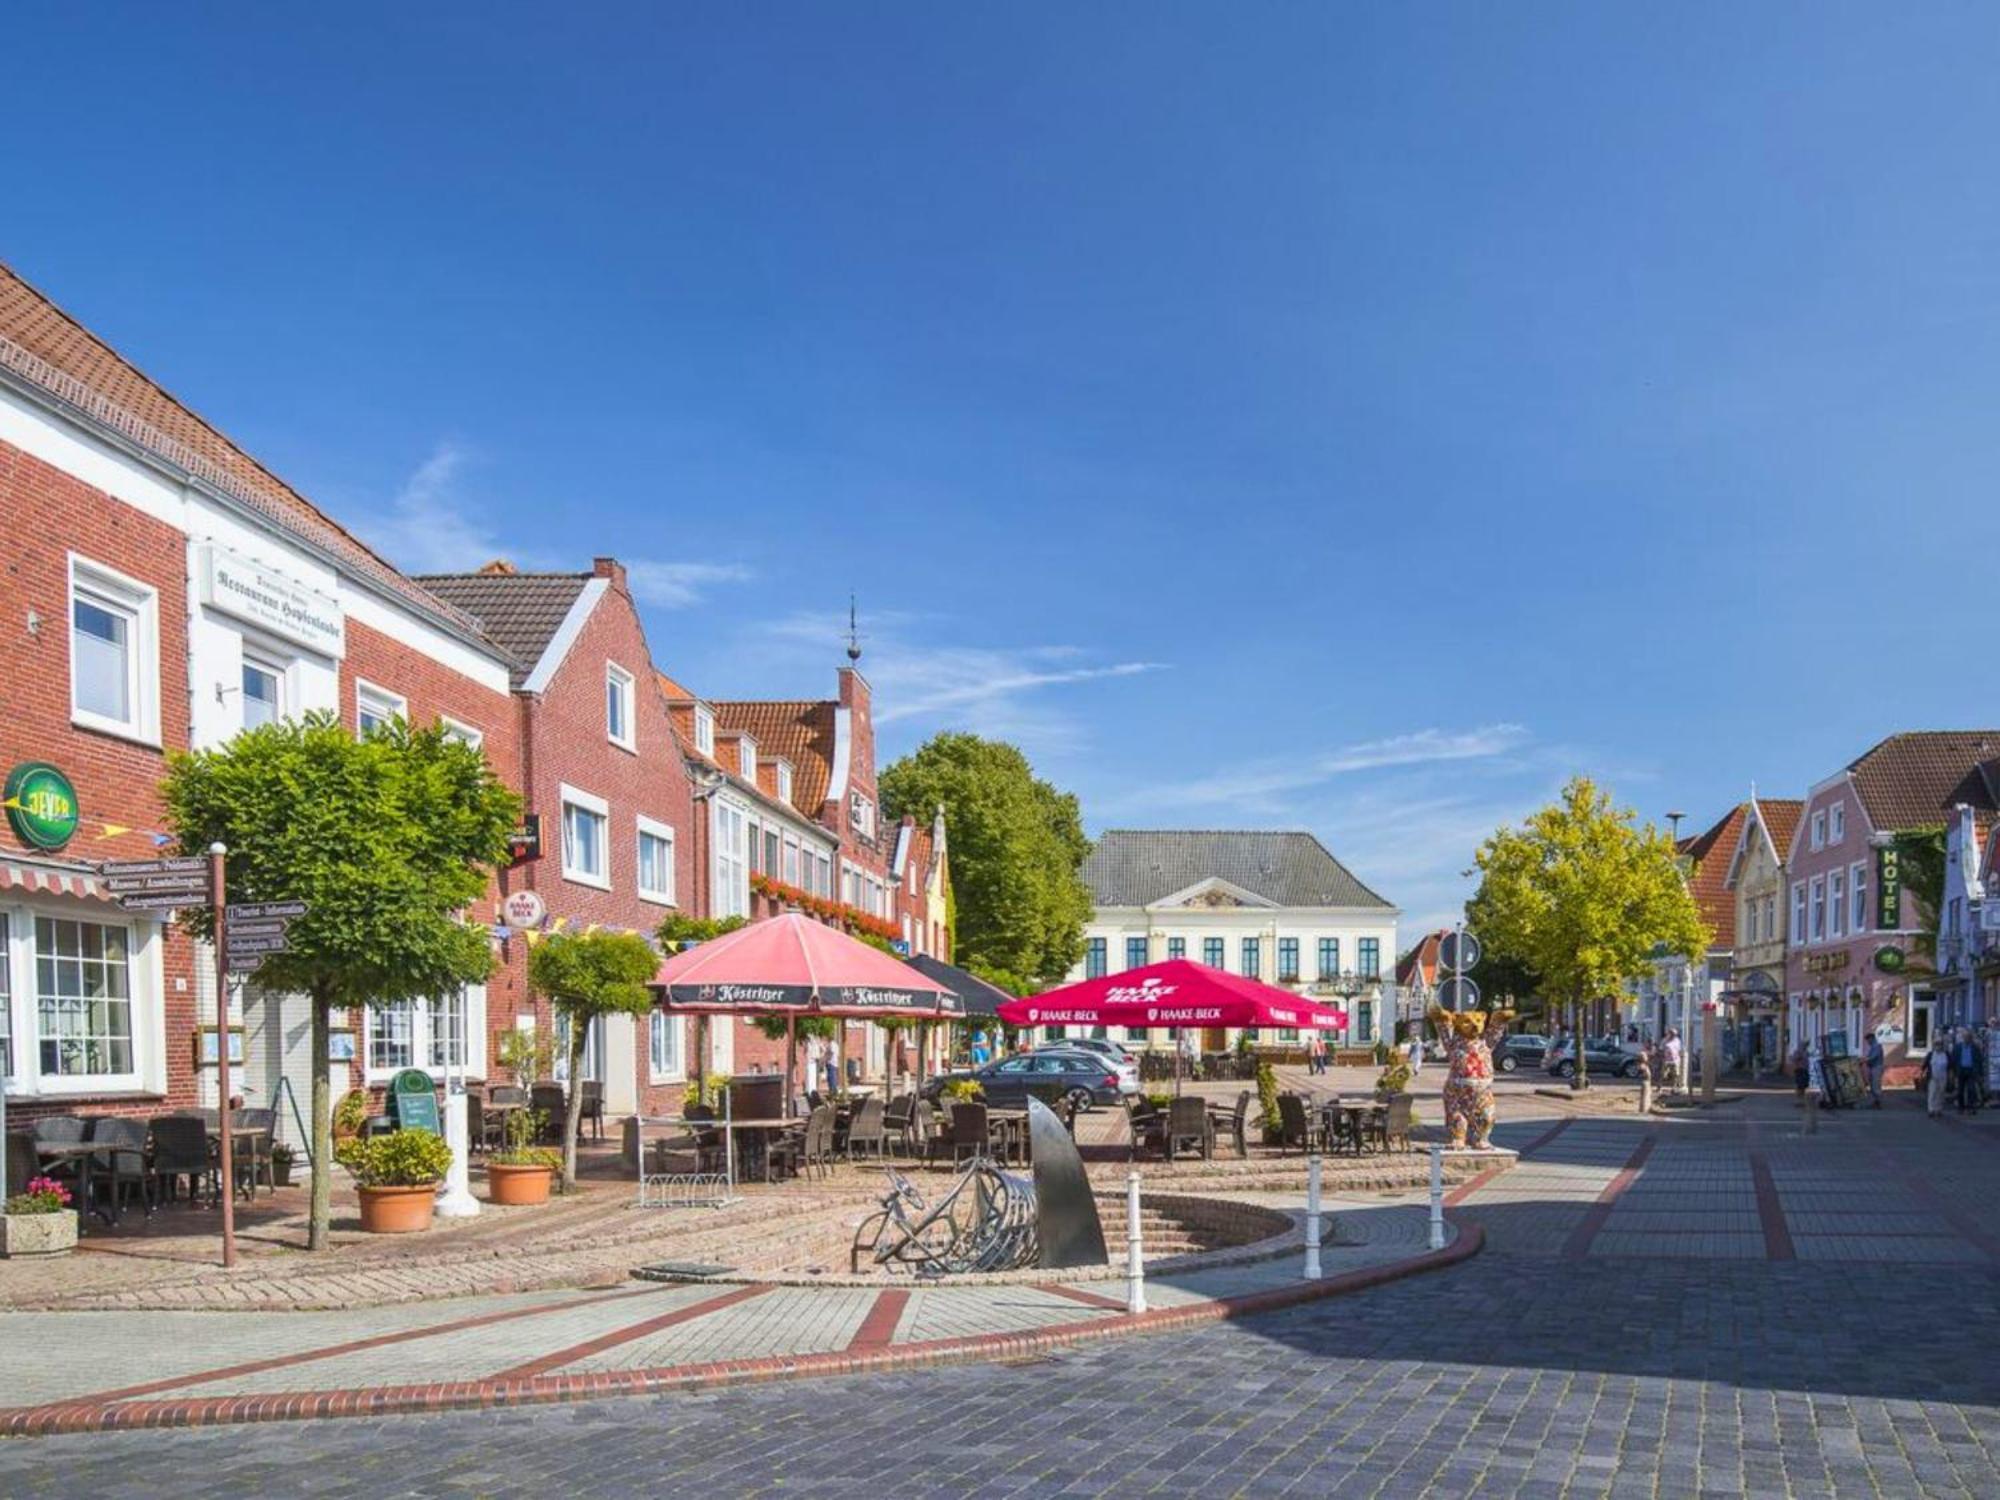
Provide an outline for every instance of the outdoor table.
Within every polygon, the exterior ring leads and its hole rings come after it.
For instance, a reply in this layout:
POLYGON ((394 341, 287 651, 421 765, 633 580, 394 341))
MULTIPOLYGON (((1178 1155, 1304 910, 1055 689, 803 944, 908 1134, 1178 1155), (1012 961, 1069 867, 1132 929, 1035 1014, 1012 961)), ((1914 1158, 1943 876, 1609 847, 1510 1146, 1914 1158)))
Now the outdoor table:
MULTIPOLYGON (((680 1116, 637 1116, 639 1176, 644 1177, 647 1126, 679 1125, 698 1130, 709 1129, 720 1131, 724 1135, 727 1166, 726 1174, 730 1187, 736 1186, 737 1156, 736 1135, 745 1132, 760 1135, 804 1128, 806 1121, 799 1119, 719 1117, 715 1118, 691 1118, 680 1116)), ((756 1154, 760 1160, 764 1157, 760 1149, 756 1154)))
MULTIPOLYGON (((76 1199, 79 1234, 83 1229, 94 1196, 87 1159, 101 1151, 109 1151, 108 1145, 85 1142, 65 1143, 37 1143, 33 1148, 41 1168, 66 1162, 81 1162, 76 1178, 76 1199)), ((99 1207, 94 1210, 108 1226, 111 1221, 104 1209, 99 1207)))
POLYGON ((1336 1103, 1325 1107, 1324 1111, 1329 1129, 1328 1134, 1331 1141, 1347 1141, 1352 1145, 1357 1155, 1363 1151, 1362 1125, 1365 1117, 1378 1107, 1372 1104, 1358 1105, 1336 1103))
POLYGON ((1003 1156, 1018 1147, 1022 1148, 1021 1154, 1025 1156, 1025 1147, 1028 1113, 1026 1109, 1011 1109, 988 1107, 989 1126, 996 1124, 1002 1127, 1003 1141, 1003 1156))

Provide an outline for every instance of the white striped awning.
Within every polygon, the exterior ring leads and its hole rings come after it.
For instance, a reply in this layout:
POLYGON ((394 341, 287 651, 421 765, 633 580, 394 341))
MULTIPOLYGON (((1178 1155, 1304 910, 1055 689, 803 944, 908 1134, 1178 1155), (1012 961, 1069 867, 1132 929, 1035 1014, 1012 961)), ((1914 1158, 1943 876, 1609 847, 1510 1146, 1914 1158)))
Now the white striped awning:
POLYGON ((0 859, 0 890, 15 889, 29 892, 71 896, 112 903, 112 898, 101 888, 98 875, 87 869, 25 862, 13 859, 0 859))

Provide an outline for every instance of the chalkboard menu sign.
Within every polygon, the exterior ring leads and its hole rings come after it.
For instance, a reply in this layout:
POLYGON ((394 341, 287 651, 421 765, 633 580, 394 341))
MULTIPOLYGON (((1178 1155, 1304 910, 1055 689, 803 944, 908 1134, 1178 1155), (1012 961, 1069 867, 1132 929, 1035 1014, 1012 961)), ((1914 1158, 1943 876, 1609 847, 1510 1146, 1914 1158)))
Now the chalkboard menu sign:
POLYGON ((1865 1074, 1860 1058, 1848 1056, 1825 1058, 1822 1063, 1826 1101, 1832 1107, 1855 1107, 1868 1095, 1865 1074))
POLYGON ((388 1091, 388 1101, 400 1128, 426 1130, 434 1134, 442 1134, 439 1108, 430 1074, 418 1069, 407 1069, 395 1074, 388 1091))

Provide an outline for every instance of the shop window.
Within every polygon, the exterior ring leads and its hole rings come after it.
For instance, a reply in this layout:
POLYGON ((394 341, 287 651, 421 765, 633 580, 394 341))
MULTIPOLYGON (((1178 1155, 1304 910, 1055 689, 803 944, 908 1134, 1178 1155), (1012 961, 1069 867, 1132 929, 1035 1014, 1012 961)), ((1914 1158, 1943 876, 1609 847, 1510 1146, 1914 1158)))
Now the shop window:
POLYGON ((475 1055, 469 1042, 483 1027, 484 1005, 482 988, 440 1000, 415 1000, 365 1008, 366 1068, 369 1078, 380 1081, 405 1068, 422 1068, 438 1076, 450 1072, 477 1072, 483 1070, 483 1058, 475 1055))
POLYGON ((37 917, 35 951, 40 1072, 46 1077, 87 1078, 131 1077, 134 1073, 130 984, 129 931, 125 927, 72 920, 37 917))

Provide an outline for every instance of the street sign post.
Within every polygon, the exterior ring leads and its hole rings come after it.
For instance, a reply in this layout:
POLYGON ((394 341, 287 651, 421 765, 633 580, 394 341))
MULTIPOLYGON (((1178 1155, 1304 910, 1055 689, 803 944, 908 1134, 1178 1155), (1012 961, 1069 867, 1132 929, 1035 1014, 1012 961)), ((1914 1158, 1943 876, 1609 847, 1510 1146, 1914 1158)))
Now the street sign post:
POLYGON ((286 920, 305 915, 309 907, 304 901, 284 901, 286 902, 234 903, 227 906, 227 915, 232 925, 248 922, 286 920))

